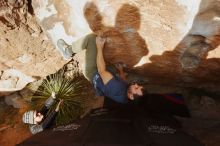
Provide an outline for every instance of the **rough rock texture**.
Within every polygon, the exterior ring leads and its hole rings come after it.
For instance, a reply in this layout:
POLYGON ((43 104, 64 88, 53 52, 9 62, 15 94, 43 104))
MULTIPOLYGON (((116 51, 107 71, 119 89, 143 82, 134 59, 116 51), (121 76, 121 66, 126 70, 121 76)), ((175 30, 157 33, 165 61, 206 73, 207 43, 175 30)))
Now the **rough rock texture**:
POLYGON ((12 91, 21 90, 24 86, 30 82, 32 82, 40 77, 44 77, 49 74, 53 73, 62 67, 65 62, 62 59, 57 51, 50 42, 47 37, 43 33, 41 28, 36 21, 31 4, 31 1, 23 0, 11 0, 7 1, 0 1, 0 58, 0 92, 5 91, 12 91))
MULTIPOLYGON (((33 93, 29 89, 21 90, 28 83, 46 76, 57 71, 66 63, 61 56, 55 47, 58 39, 62 38, 70 44, 74 41, 83 36, 92 32, 103 35, 107 37, 107 42, 105 50, 105 58, 108 63, 122 62, 128 65, 130 72, 139 73, 145 77, 148 82, 148 91, 154 93, 158 92, 162 93, 167 92, 183 92, 188 94, 187 100, 193 119, 182 119, 187 131, 198 138, 208 146, 215 146, 219 145, 219 136, 220 122, 219 117, 220 101, 203 95, 205 93, 220 91, 220 78, 219 74, 220 70, 220 44, 220 0, 123 0, 118 1, 106 0, 0 0, 0 96, 19 90, 21 91, 6 97, 6 102, 17 107, 21 107, 19 116, 12 118, 5 116, 9 123, 19 123, 0 133, 0 145, 10 146, 14 145, 29 136, 28 129, 24 130, 24 125, 20 120, 23 112, 27 109, 27 105, 23 104, 23 100, 29 101, 33 93), (190 93, 196 93, 202 96, 195 96, 190 93), (18 134, 13 131, 19 131, 18 134)), ((83 66, 83 52, 75 57, 83 66)), ((40 83, 34 82, 33 87, 37 88, 40 83)), ((72 72, 66 72, 71 76, 72 72)), ((98 103, 94 108, 100 106, 98 103)), ((219 100, 219 95, 215 95, 219 100)), ((10 112, 5 107, 5 111, 10 112)), ((104 100, 100 98, 96 100, 104 100)))
POLYGON ((219 48, 220 38, 220 0, 197 0, 199 1, 167 0, 163 1, 157 0, 123 0, 117 1, 105 0, 63 0, 62 2, 58 0, 37 0, 32 2, 35 14, 42 27, 55 45, 57 40, 61 38, 70 43, 87 34, 93 32, 107 37, 107 42, 104 51, 106 62, 110 63, 123 62, 129 67, 130 72, 138 73, 146 77, 150 84, 156 84, 160 85, 196 88, 204 89, 208 91, 220 91, 220 78, 219 74, 220 70, 220 52, 219 48))

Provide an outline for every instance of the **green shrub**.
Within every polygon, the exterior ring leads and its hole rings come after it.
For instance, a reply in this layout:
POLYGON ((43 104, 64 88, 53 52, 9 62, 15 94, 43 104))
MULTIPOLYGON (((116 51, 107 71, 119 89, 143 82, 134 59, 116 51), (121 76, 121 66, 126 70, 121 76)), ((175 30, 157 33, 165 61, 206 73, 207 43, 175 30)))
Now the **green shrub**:
POLYGON ((88 95, 87 88, 88 81, 81 75, 77 74, 74 75, 70 78, 65 77, 64 71, 60 71, 56 73, 51 75, 50 75, 44 79, 42 84, 35 93, 35 94, 32 99, 39 99, 37 100, 36 101, 38 106, 43 104, 47 98, 51 96, 53 90, 56 94, 56 103, 51 107, 49 112, 48 113, 52 110, 54 110, 56 106, 59 99, 63 99, 63 103, 61 104, 60 109, 56 118, 56 123, 57 125, 61 125, 68 124, 77 118, 84 113, 85 107, 85 102, 88 95))

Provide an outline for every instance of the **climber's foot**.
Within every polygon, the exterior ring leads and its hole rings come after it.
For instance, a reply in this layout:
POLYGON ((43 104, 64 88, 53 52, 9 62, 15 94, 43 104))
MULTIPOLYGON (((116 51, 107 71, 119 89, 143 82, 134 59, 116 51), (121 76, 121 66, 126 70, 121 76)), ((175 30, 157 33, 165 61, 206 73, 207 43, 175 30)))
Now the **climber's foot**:
POLYGON ((72 46, 67 44, 63 39, 59 39, 57 42, 57 44, 58 48, 61 53, 61 54, 64 58, 66 60, 72 59, 70 58, 73 57, 75 54, 72 50, 71 46, 72 48, 72 46))

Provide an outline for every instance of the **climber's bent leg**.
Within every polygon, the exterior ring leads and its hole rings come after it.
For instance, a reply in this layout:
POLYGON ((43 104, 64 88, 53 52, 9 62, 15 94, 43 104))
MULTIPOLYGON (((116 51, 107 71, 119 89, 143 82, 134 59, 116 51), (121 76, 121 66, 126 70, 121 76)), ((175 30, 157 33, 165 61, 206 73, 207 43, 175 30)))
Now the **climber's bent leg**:
POLYGON ((94 34, 90 34, 80 39, 72 44, 72 51, 75 53, 77 53, 85 49, 86 49, 85 56, 85 64, 83 66, 82 70, 84 75, 88 80, 92 82, 92 79, 94 75, 97 71, 96 57, 97 55, 96 39, 96 35, 94 34))

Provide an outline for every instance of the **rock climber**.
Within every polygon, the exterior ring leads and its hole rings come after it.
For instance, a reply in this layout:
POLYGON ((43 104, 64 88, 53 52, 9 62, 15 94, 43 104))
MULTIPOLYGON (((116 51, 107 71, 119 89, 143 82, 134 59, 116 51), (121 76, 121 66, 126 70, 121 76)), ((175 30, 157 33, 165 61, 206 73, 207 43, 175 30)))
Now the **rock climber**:
POLYGON ((69 59, 74 55, 79 52, 85 49, 86 53, 85 58, 85 65, 83 69, 83 73, 86 78, 92 83, 96 92, 96 96, 102 96, 107 97, 119 103, 126 103, 130 100, 133 100, 138 97, 143 96, 143 86, 139 85, 137 82, 133 82, 129 84, 125 82, 125 74, 123 70, 123 66, 119 64, 120 65, 116 65, 116 69, 118 70, 118 74, 112 69, 106 65, 103 55, 103 48, 105 47, 106 39, 106 38, 99 36, 94 35, 96 34, 90 34, 72 43, 72 45, 68 45, 62 38, 57 41, 57 45, 63 57, 68 60, 69 59))
POLYGON ((23 122, 29 124, 29 128, 31 133, 34 134, 38 133, 42 131, 50 126, 54 120, 59 110, 61 104, 63 100, 60 100, 57 105, 55 109, 49 113, 48 112, 50 108, 53 104, 54 103, 56 98, 55 93, 56 92, 52 92, 51 96, 45 101, 44 105, 41 109, 40 111, 34 110, 28 111, 23 114, 23 119, 22 117, 23 122))

